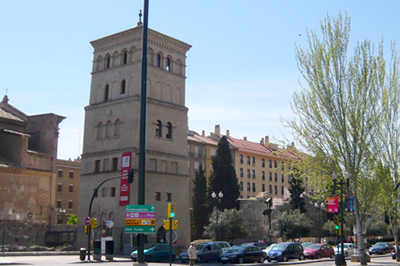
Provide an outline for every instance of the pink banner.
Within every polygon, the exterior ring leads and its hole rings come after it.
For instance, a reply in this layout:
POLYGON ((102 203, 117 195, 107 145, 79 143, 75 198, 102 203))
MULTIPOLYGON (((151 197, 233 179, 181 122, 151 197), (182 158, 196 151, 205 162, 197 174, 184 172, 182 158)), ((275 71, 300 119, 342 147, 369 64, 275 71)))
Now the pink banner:
POLYGON ((122 154, 121 171, 121 175, 124 175, 121 177, 120 194, 120 206, 124 206, 129 204, 129 191, 128 174, 131 167, 131 152, 122 154))
POLYGON ((338 197, 328 197, 328 213, 338 213, 339 210, 338 197))

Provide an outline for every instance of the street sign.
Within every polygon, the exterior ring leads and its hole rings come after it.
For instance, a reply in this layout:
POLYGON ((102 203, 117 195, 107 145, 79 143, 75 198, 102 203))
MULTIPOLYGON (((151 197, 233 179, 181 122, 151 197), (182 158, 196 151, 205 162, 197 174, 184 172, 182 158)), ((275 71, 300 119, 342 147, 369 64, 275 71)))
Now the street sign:
POLYGON ((394 198, 394 202, 400 202, 400 198, 396 198, 395 200, 394 198))
POLYGON ((125 220, 125 233, 155 233, 156 231, 155 227, 156 221, 156 205, 126 205, 125 220))
POLYGON ((90 225, 91 221, 90 217, 87 217, 85 220, 85 225, 88 226, 90 225))
MULTIPOLYGON (((177 233, 174 231, 172 231, 172 242, 175 242, 177 239, 177 233)), ((166 235, 166 239, 168 243, 170 239, 170 231, 167 231, 166 235)))

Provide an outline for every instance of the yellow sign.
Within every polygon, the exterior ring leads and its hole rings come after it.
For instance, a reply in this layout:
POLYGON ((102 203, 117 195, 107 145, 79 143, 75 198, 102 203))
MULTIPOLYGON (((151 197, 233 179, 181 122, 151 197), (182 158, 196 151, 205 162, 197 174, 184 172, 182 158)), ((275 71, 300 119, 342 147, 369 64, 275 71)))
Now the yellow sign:
POLYGON ((125 225, 128 226, 139 226, 137 225, 144 226, 155 226, 155 219, 125 219, 125 225))

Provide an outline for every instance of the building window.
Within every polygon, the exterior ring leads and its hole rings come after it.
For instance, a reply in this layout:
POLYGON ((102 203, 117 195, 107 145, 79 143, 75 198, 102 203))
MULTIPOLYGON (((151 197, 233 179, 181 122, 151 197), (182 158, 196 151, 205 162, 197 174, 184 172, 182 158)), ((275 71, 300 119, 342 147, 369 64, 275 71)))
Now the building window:
POLYGON ((157 201, 161 201, 161 192, 155 192, 155 200, 157 201))
POLYGON ((109 159, 104 159, 103 162, 103 172, 109 171, 109 159))
POLYGON ((171 200, 172 202, 172 194, 170 193, 166 193, 166 201, 170 202, 171 200))
POLYGON ((244 176, 243 169, 244 168, 240 168, 240 177, 243 177, 244 176))
POLYGON ((243 164, 243 156, 244 155, 240 154, 240 164, 243 164))
POLYGON ((118 157, 116 157, 112 159, 112 170, 114 171, 118 170, 118 157))
POLYGON ((250 178, 251 177, 250 173, 250 169, 247 169, 247 178, 250 178))
POLYGON ((284 162, 281 162, 281 170, 284 171, 284 162))
POLYGON ((171 139, 172 139, 172 123, 170 122, 168 122, 166 128, 166 138, 171 139))
POLYGON ((275 193, 277 196, 278 193, 278 189, 276 184, 275 186, 275 193))
POLYGON ((102 197, 106 197, 107 195, 107 188, 102 188, 102 197))
POLYGON ((262 180, 265 180, 265 173, 266 172, 262 171, 262 180))
POLYGON ((272 172, 269 172, 269 181, 272 181, 272 172))
POLYGON ((75 172, 71 171, 69 173, 69 178, 72 179, 74 178, 74 173, 75 172))
POLYGON ((188 144, 187 149, 187 155, 190 156, 190 146, 188 144))
POLYGON ((157 54, 157 58, 156 65, 157 67, 161 68, 161 59, 162 59, 160 54, 157 54))
POLYGON ((120 94, 125 94, 126 82, 123 78, 123 80, 121 82, 120 94))
POLYGON ((155 136, 160 137, 162 137, 162 122, 159 120, 157 120, 157 122, 155 132, 155 136))
POLYGON ((58 177, 63 177, 63 170, 58 170, 58 177))
POLYGON ((68 204, 68 209, 71 210, 73 209, 73 201, 69 201, 68 204))
POLYGON ((250 192, 250 182, 247 182, 247 191, 250 192))
POLYGON ((240 181, 240 191, 243 191, 243 183, 244 182, 240 181))
POLYGON ((171 58, 167 57, 166 62, 166 69, 167 71, 171 71, 171 58))
POLYGON ((250 160, 250 156, 247 156, 247 165, 250 165, 251 164, 250 160))
POLYGON ((96 160, 95 163, 95 167, 94 171, 96 172, 100 172, 100 160, 96 160))
POLYGON ((274 173, 274 181, 277 182, 277 173, 274 173))
POLYGON ((109 86, 108 83, 105 87, 104 94, 104 102, 108 101, 109 95, 109 86))
POLYGON ((265 192, 265 184, 262 184, 262 192, 265 192))
POLYGON ((110 137, 111 135, 111 130, 112 124, 110 120, 108 120, 106 124, 106 137, 110 137))
POLYGON ((281 178, 281 182, 284 183, 284 175, 282 173, 281 178))
POLYGON ((255 183, 252 183, 252 192, 256 192, 255 183))
POLYGON ((277 160, 275 160, 274 163, 274 167, 277 168, 277 160))
POLYGON ((62 207, 62 201, 61 200, 57 200, 57 205, 56 205, 58 209, 61 209, 62 207))
POLYGON ((69 192, 72 193, 74 192, 74 185, 70 184, 69 187, 69 192))
POLYGON ((269 160, 269 168, 272 168, 272 160, 269 160))
POLYGON ((252 158, 252 165, 255 166, 256 165, 256 161, 254 155, 252 158))
POLYGON ((119 119, 116 119, 115 123, 114 132, 114 136, 119 136, 120 134, 120 125, 121 123, 119 119))
POLYGON ((252 171, 252 178, 255 179, 256 178, 256 174, 254 168, 252 171))
POLYGON ((194 148, 194 157, 199 157, 199 148, 200 147, 196 146, 194 148))
POLYGON ((265 160, 266 159, 262 158, 262 167, 265 167, 265 160))
POLYGON ((57 186, 57 192, 62 192, 62 185, 60 182, 57 186))
POLYGON ((107 69, 111 67, 111 57, 108 53, 105 58, 105 68, 107 69))
POLYGON ((124 65, 127 64, 128 60, 128 53, 126 49, 123 53, 123 63, 124 65))
POLYGON ((281 189, 281 195, 284 195, 284 186, 282 186, 281 189))
POLYGON ((115 197, 116 195, 116 188, 114 187, 112 187, 110 191, 110 197, 115 197))
POLYGON ((269 186, 269 192, 272 196, 273 192, 273 189, 271 183, 269 186))

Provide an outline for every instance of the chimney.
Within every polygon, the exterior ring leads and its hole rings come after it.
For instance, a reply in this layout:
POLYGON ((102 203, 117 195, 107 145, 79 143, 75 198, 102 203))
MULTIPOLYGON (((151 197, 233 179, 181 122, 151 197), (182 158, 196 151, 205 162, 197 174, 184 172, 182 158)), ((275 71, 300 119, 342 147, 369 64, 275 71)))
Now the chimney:
POLYGON ((265 144, 268 144, 269 142, 269 136, 265 136, 265 144))
POLYGON ((264 138, 262 138, 260 142, 260 144, 266 144, 264 142, 264 138))
POLYGON ((202 130, 202 137, 205 137, 205 132, 206 131, 202 130))
POLYGON ((214 134, 218 136, 220 136, 220 125, 215 125, 215 129, 214 134))
POLYGON ((230 137, 230 135, 229 130, 226 130, 226 137, 230 137))
POLYGON ((245 141, 247 141, 247 137, 246 136, 242 139, 245 141))

